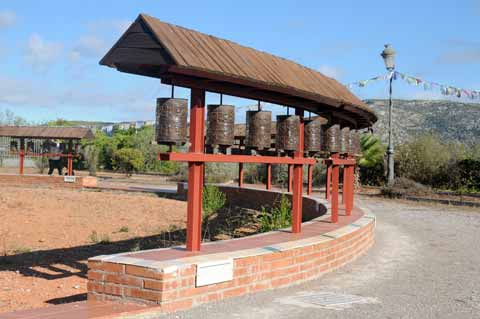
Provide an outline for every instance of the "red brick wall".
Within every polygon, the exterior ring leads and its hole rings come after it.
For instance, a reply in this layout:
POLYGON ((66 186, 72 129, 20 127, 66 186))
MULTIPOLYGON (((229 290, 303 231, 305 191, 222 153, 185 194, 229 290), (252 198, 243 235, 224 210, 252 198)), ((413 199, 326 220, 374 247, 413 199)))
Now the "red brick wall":
POLYGON ((94 261, 89 261, 88 284, 88 299, 93 300, 110 300, 129 301, 160 305, 161 312, 168 312, 185 309, 201 304, 218 300, 291 285, 316 278, 341 266, 351 261, 365 252, 374 243, 374 229, 375 223, 372 218, 369 223, 350 232, 338 238, 313 244, 299 248, 234 259, 234 276, 232 281, 200 287, 195 287, 196 264, 188 264, 169 273, 146 267, 117 263, 94 261))
POLYGON ((30 175, 6 174, 0 174, 0 185, 8 186, 35 187, 67 188, 79 188, 96 186, 96 179, 91 177, 76 177, 76 181, 73 183, 66 183, 63 176, 30 175))

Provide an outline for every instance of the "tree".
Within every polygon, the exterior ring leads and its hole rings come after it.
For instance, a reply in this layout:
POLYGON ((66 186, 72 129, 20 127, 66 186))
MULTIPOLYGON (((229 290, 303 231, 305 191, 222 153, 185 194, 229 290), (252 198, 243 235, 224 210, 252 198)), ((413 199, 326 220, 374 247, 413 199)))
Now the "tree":
POLYGON ((131 176, 133 172, 140 171, 143 167, 144 161, 144 157, 141 151, 137 149, 129 148, 124 148, 114 151, 112 160, 114 168, 115 168, 124 172, 129 176, 131 176))
POLYGON ((359 162, 360 169, 359 172, 359 178, 361 183, 367 185, 382 185, 384 181, 385 168, 384 167, 384 159, 386 147, 383 143, 382 145, 380 138, 371 134, 363 134, 360 141, 362 157, 359 162))

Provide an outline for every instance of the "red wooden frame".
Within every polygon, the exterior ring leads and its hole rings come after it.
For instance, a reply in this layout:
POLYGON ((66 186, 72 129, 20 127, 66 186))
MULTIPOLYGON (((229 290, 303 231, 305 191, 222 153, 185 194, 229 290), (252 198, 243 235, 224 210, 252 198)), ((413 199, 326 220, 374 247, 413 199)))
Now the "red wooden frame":
MULTIPOLYGON (((186 249, 193 252, 201 250, 202 199, 205 167, 206 162, 239 163, 239 173, 238 186, 243 188, 244 163, 253 163, 266 164, 266 188, 271 190, 271 164, 288 164, 288 191, 292 193, 292 233, 300 233, 302 222, 303 165, 308 165, 308 179, 307 194, 312 194, 312 187, 313 165, 317 163, 315 158, 304 158, 304 125, 303 118, 304 112, 301 108, 295 110, 296 115, 300 115, 299 142, 297 151, 291 156, 262 156, 242 155, 204 154, 205 90, 192 88, 190 103, 190 150, 186 153, 171 152, 158 154, 159 160, 179 161, 188 162, 188 174, 187 237, 186 249)), ((339 154, 332 154, 331 158, 323 161, 327 166, 327 172, 326 193, 327 199, 331 199, 332 215, 331 219, 334 223, 338 222, 339 205, 338 201, 339 185, 339 174, 340 166, 344 166, 343 198, 346 214, 350 214, 353 206, 353 168, 355 161, 351 157, 340 158, 339 154)))

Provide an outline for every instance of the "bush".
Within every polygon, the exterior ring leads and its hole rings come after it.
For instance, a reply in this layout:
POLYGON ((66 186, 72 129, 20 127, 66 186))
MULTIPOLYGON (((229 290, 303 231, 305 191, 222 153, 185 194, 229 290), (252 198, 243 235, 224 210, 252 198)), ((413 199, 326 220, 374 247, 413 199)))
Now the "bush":
POLYGON ((206 163, 206 178, 209 183, 222 183, 226 182, 231 181, 238 175, 238 165, 230 163, 206 163))
POLYGON ((260 231, 265 232, 285 228, 291 226, 291 213, 292 215, 291 207, 291 203, 287 196, 282 195, 278 206, 268 210, 264 207, 262 207, 262 211, 260 219, 260 225, 261 223, 260 231))
POLYGON ((440 142, 439 138, 433 135, 426 135, 418 137, 412 141, 399 146, 395 154, 396 156, 397 167, 396 171, 399 176, 408 178, 420 183, 435 186, 435 180, 441 175, 443 170, 448 166, 450 161, 454 155, 451 148, 446 144, 440 142))
POLYGON ((85 145, 84 148, 84 155, 87 166, 89 170, 89 175, 92 176, 96 176, 96 172, 98 164, 99 154, 98 149, 93 145, 85 145))
POLYGON ((410 179, 401 177, 394 180, 394 185, 385 187, 382 190, 382 194, 388 197, 394 198, 398 197, 413 196, 423 196, 431 194, 432 192, 431 188, 416 182, 410 179))
POLYGON ((202 203, 203 211, 203 220, 206 221, 214 213, 218 212, 225 205, 226 201, 226 194, 220 191, 218 187, 213 185, 205 185, 203 189, 202 199, 203 199, 202 203))
POLYGON ((45 170, 48 166, 48 158, 41 156, 43 157, 38 157, 34 159, 34 164, 37 169, 39 174, 43 174, 45 170))
POLYGON ((140 171, 143 167, 144 161, 144 157, 141 151, 131 148, 122 148, 114 152, 112 161, 115 168, 124 172, 128 175, 130 175, 135 171, 140 171))

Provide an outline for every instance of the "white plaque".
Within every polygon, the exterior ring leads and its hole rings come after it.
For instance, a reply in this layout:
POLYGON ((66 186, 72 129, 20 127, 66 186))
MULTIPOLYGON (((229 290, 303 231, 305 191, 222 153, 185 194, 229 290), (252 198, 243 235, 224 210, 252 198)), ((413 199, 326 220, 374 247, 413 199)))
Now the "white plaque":
POLYGON ((224 260, 208 262, 197 264, 196 277, 196 287, 204 286, 212 284, 224 282, 233 280, 233 259, 227 259, 229 260, 224 260))
POLYGON ((64 176, 64 182, 67 183, 75 183, 76 181, 76 176, 64 176))

